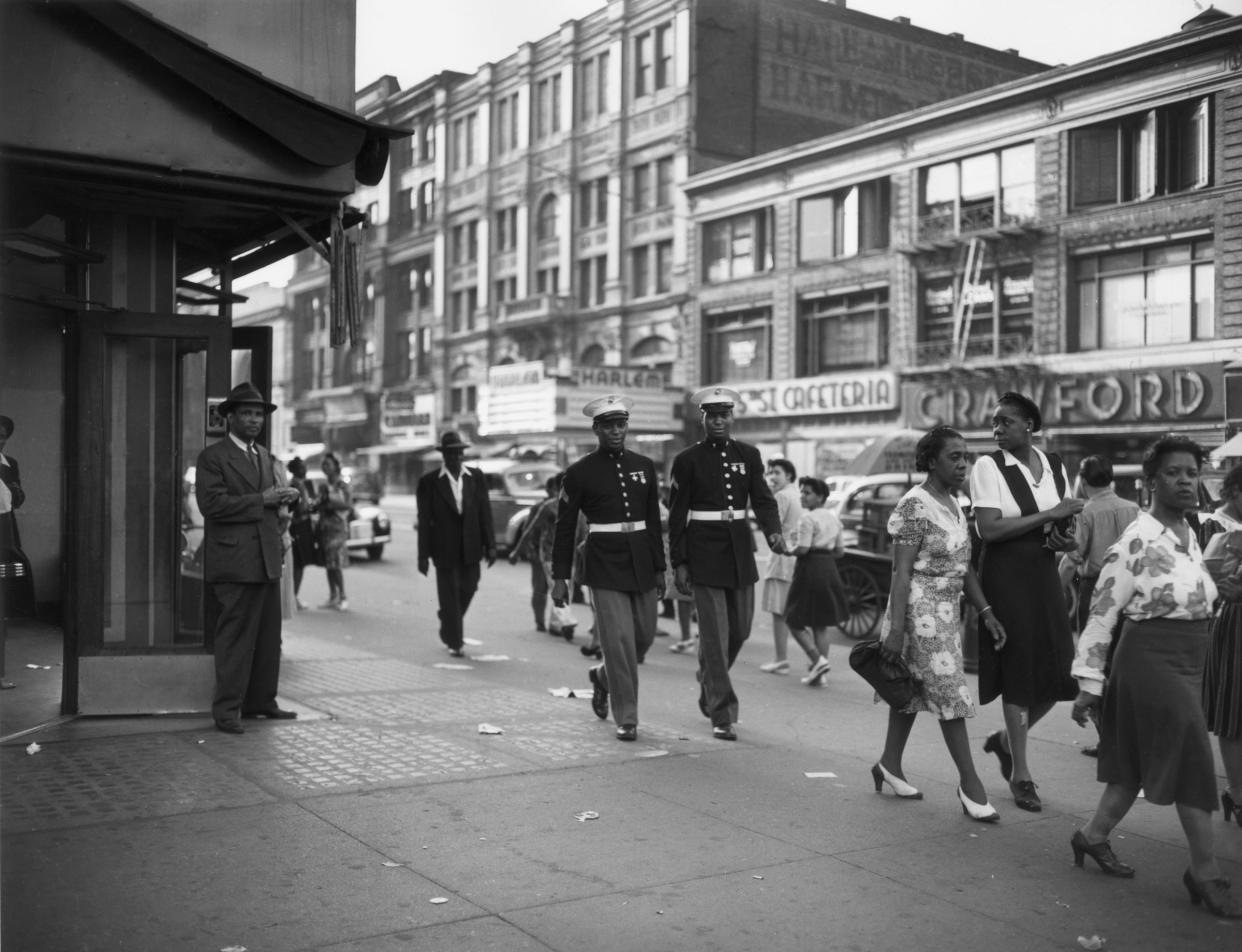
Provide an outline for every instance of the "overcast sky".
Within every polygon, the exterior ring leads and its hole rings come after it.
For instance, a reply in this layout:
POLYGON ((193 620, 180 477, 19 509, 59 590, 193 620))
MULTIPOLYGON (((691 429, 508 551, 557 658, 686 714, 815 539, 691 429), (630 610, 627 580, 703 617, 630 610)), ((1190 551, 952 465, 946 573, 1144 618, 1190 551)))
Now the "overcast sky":
MULTIPOLYGON (((500 60, 514 52, 520 43, 540 39, 556 31, 565 20, 580 18, 604 6, 604 0, 357 0, 357 83, 360 88, 386 73, 396 76, 403 89, 445 68, 472 74, 482 63, 500 60)), ((908 16, 914 25, 942 33, 962 32, 967 40, 1001 49, 1015 48, 1026 57, 1054 65, 1077 62, 1175 32, 1207 5, 1206 0, 941 0, 848 0, 849 8, 885 18, 908 16)), ((1232 14, 1242 13, 1242 0, 1214 0, 1216 8, 1232 14)))

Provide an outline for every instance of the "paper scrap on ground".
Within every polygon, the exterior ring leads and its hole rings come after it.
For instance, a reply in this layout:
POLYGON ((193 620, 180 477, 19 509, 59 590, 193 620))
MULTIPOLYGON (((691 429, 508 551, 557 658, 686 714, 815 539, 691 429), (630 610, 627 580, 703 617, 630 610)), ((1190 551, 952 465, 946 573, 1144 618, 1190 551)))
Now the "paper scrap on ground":
POLYGON ((382 865, 391 868, 396 868, 403 867, 407 864, 391 861, 384 861, 382 865))
POLYGON ((246 947, 242 946, 230 946, 224 947, 219 952, 247 952, 246 947))
POLYGON ((26 747, 26 753, 29 755, 33 755, 39 752, 43 748, 37 743, 33 742, 26 747))
POLYGON ((499 727, 485 723, 480 723, 478 726, 478 732, 481 734, 495 734, 493 735, 503 734, 503 730, 499 727))
POLYGON ((814 779, 821 778, 836 779, 837 775, 832 772, 805 772, 804 777, 814 779))
POLYGON ((435 668, 451 670, 471 670, 473 669, 471 665, 439 662, 433 665, 435 668))
POLYGON ((581 822, 585 822, 589 820, 594 820, 600 818, 600 813, 593 811, 584 811, 574 814, 575 818, 581 822))
POLYGON ((1097 935, 1093 935, 1089 937, 1083 936, 1078 936, 1077 941, 1081 947, 1089 952, 1097 952, 1102 949, 1105 943, 1104 939, 1097 935))
POLYGON ((484 643, 479 640, 467 637, 463 639, 463 644, 471 646, 480 646, 484 643))
POLYGON ((448 898, 444 897, 434 897, 429 900, 430 903, 435 904, 443 904, 449 902, 448 898))
POLYGON ((510 660, 510 656, 505 655, 484 654, 486 655, 473 656, 473 660, 484 662, 505 661, 510 660))
POLYGON ((668 755, 669 751, 662 749, 658 749, 656 750, 642 751, 637 756, 646 758, 659 757, 668 755))
POLYGON ((573 689, 566 687, 560 687, 558 688, 549 688, 549 693, 556 697, 569 698, 585 698, 592 696, 592 688, 578 689, 573 689))

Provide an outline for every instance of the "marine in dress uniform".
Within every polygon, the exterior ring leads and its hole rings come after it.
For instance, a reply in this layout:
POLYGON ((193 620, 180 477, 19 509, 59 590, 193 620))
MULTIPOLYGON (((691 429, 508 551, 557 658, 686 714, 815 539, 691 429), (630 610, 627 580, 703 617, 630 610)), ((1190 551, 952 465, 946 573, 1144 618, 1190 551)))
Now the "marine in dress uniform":
POLYGON ((637 735, 638 659, 647 652, 655 636, 658 600, 663 597, 665 567, 656 469, 651 459, 625 449, 631 399, 615 394, 592 400, 583 409, 599 441, 599 449, 570 466, 563 477, 552 555, 553 601, 560 606, 566 602, 574 558, 575 538, 581 512, 588 522, 581 582, 591 589, 603 662, 588 672, 594 686, 593 709, 601 719, 607 718, 609 698, 619 740, 634 741, 637 735))
POLYGON ((669 512, 670 556, 679 592, 694 593, 700 628, 699 659, 700 711, 712 721, 715 738, 734 741, 739 704, 728 672, 750 633, 754 610, 754 584, 758 579, 747 509, 752 508, 770 547, 777 555, 784 552, 778 506, 766 481, 764 465, 758 448, 729 438, 734 408, 742 401, 738 392, 722 387, 706 387, 691 398, 700 408, 706 439, 680 452, 673 461, 669 512))

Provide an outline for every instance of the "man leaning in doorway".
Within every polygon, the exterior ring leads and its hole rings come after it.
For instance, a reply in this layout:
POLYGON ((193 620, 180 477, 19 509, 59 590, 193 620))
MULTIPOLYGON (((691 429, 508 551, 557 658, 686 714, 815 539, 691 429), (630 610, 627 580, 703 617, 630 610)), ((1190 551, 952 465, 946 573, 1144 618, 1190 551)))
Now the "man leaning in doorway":
POLYGON ((489 567, 495 563, 496 551, 488 491, 481 470, 463 465, 465 450, 470 446, 454 431, 444 431, 437 448, 443 458, 442 467, 422 475, 416 487, 418 515, 418 571, 426 577, 431 563, 435 564, 440 626, 439 637, 454 658, 465 657, 463 619, 480 583, 482 558, 486 557, 489 567))
POLYGON ((754 584, 758 580, 753 539, 746 509, 752 508, 772 553, 781 554, 785 552, 777 503, 765 479, 765 468, 757 447, 730 438, 734 408, 742 402, 738 392, 724 387, 707 387, 690 397, 700 410, 705 439, 677 454, 672 466, 669 521, 671 561, 674 567, 676 588, 684 594, 694 593, 700 631, 699 657, 700 711, 712 721, 714 738, 734 741, 739 704, 728 673, 751 630, 754 610, 754 584))
POLYGON ((218 409, 227 422, 228 436, 205 448, 196 460, 195 496, 204 518, 205 581, 210 584, 218 609, 214 635, 215 689, 212 712, 216 728, 231 735, 244 733, 240 717, 295 718, 297 713, 281 709, 276 701, 281 655, 281 617, 280 584, 283 559, 280 516, 298 497, 297 489, 278 485, 271 456, 257 441, 268 415, 275 410, 249 381, 235 387, 218 409))
POLYGON ((553 602, 563 606, 568 598, 579 512, 586 516, 588 526, 583 562, 583 583, 591 589, 603 663, 588 670, 594 689, 592 704, 595 714, 603 720, 609 715, 609 697, 618 740, 631 741, 637 738, 638 664, 654 640, 658 601, 663 597, 665 568, 657 473, 651 459, 625 449, 631 399, 614 394, 590 401, 583 409, 598 440, 598 449, 567 468, 563 479, 553 550, 553 602))

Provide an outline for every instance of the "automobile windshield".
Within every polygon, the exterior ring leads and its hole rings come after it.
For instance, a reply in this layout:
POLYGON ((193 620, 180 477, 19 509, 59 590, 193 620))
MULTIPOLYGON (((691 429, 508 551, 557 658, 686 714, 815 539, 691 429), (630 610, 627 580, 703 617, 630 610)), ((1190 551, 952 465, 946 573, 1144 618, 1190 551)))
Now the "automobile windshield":
POLYGON ((505 481, 508 491, 514 496, 543 496, 546 480, 554 474, 556 470, 548 469, 546 470, 526 470, 512 471, 504 474, 505 481))

